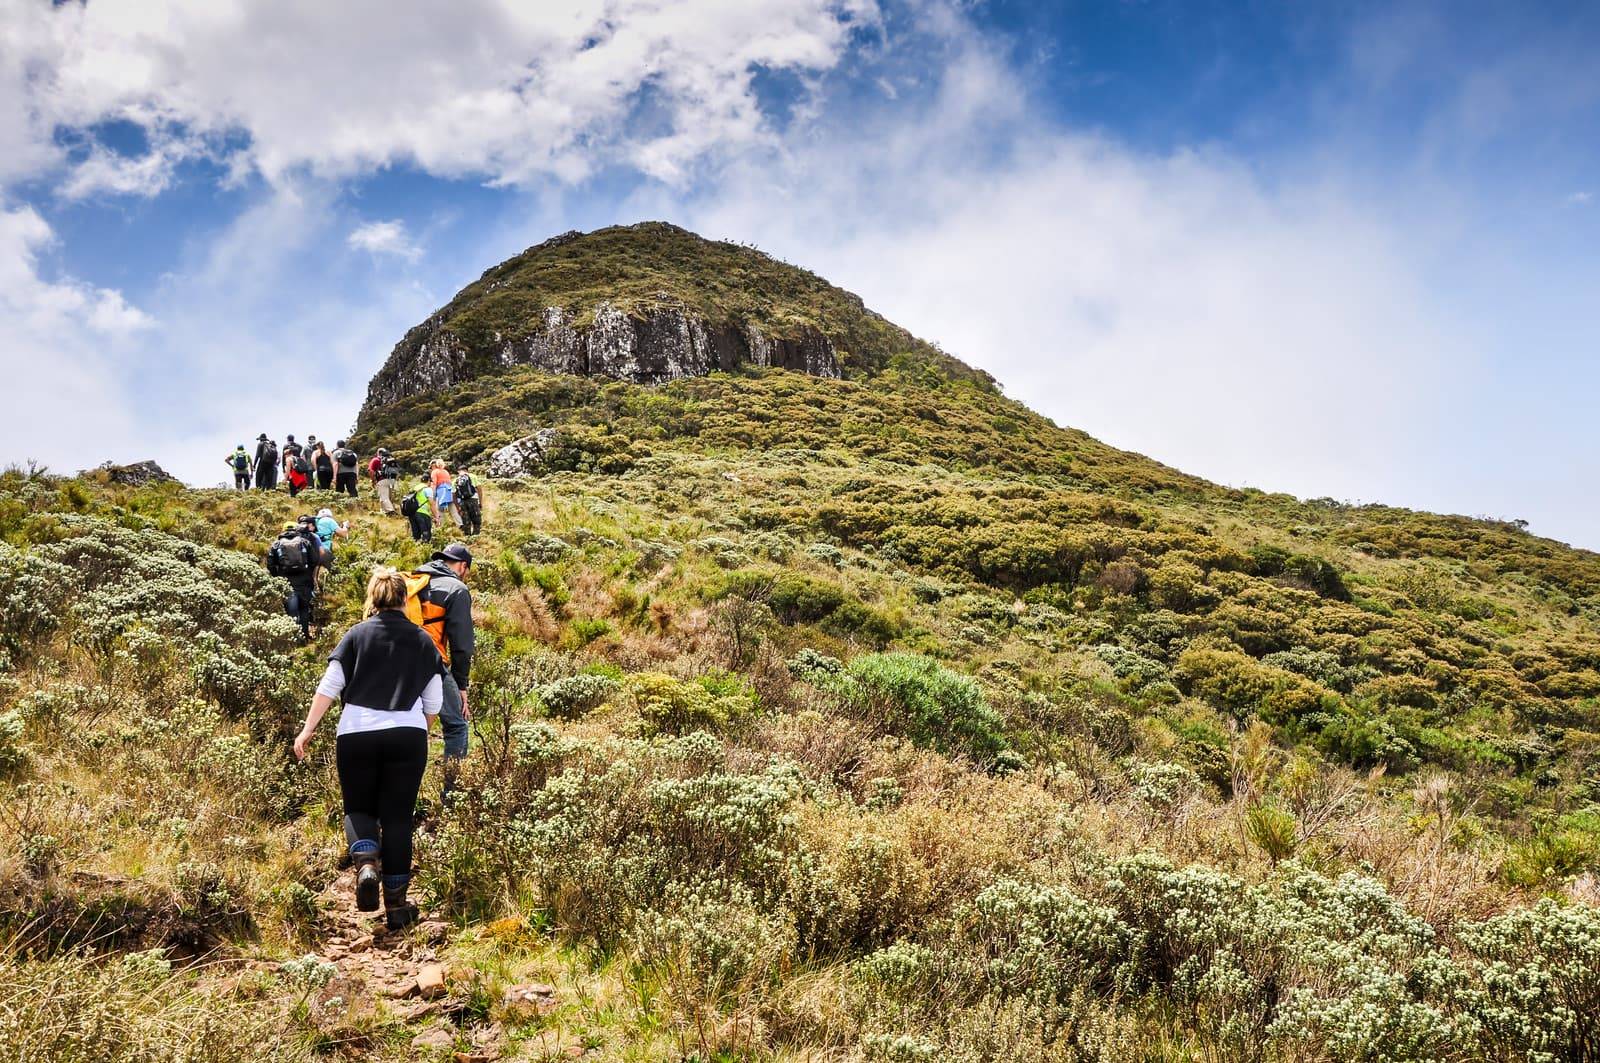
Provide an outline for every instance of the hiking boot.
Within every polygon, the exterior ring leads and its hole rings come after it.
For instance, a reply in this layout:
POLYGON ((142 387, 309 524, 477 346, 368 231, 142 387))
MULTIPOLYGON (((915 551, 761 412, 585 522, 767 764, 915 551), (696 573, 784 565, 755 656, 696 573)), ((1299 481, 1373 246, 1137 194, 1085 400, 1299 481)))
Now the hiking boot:
POLYGON ((381 879, 377 859, 368 857, 358 860, 355 893, 357 910, 364 912, 373 912, 378 910, 381 879))
POLYGON ((383 897, 386 914, 386 923, 389 931, 399 931, 417 922, 419 918, 419 911, 416 905, 407 900, 409 876, 386 877, 383 886, 383 897))

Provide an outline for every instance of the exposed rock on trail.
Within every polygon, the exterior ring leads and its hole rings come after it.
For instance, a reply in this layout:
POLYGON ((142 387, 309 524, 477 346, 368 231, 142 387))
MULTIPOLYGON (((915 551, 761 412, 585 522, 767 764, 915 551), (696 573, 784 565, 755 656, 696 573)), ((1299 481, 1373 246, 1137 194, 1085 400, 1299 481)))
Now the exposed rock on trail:
POLYGON ((323 908, 329 929, 319 953, 285 964, 285 968, 319 963, 328 975, 317 994, 317 1006, 328 1011, 327 1021, 348 1026, 363 1017, 371 1019, 384 1007, 393 1018, 418 1030, 411 1041, 415 1051, 436 1054, 465 1038, 471 1049, 456 1056, 487 1061, 500 1058, 506 1035, 498 1023, 472 1020, 467 1013, 468 1004, 454 969, 441 955, 453 935, 450 923, 427 919, 405 930, 390 933, 380 913, 363 913, 354 908, 354 870, 346 869, 322 891, 323 908))

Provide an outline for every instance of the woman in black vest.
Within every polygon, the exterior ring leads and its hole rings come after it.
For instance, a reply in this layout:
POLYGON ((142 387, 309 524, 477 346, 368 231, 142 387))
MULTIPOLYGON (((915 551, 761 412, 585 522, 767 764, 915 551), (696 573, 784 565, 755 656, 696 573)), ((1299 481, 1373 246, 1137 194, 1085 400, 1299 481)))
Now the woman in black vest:
POLYGON ((348 631, 333 652, 293 750, 303 760, 314 731, 335 699, 343 699, 336 740, 336 763, 343 797, 345 834, 357 873, 355 890, 358 910, 377 911, 380 879, 388 927, 395 931, 417 921, 417 907, 407 901, 412 855, 413 812, 426 764, 428 728, 441 707, 443 663, 429 635, 405 616, 406 580, 393 568, 377 568, 367 586, 366 619, 348 631))

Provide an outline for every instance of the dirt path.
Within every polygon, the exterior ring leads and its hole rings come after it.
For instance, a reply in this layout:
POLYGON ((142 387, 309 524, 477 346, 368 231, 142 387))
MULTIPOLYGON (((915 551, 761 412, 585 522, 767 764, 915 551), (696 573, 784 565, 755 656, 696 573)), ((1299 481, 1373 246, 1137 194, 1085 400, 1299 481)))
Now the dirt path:
MULTIPOLYGON (((448 922, 426 919, 403 931, 388 932, 382 912, 366 913, 356 910, 353 890, 355 871, 346 869, 324 889, 321 896, 328 932, 318 956, 336 971, 315 996, 319 1023, 331 1038, 358 1052, 373 1045, 372 1028, 392 1023, 404 1024, 415 1059, 450 1059, 457 1063, 488 1063, 502 1058, 508 1046, 504 1026, 470 1005, 466 987, 452 983, 452 969, 442 956, 456 929, 448 922)), ((554 1008, 555 989, 551 986, 533 984, 507 989, 503 1005, 541 1015, 554 1008)))

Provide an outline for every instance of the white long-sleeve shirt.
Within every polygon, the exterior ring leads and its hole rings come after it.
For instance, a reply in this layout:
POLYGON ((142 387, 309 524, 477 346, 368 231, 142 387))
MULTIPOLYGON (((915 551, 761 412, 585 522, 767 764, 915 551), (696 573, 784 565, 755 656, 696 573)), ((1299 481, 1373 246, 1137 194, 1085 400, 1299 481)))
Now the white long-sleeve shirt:
MULTIPOLYGON (((429 681, 421 695, 409 709, 404 711, 383 710, 350 704, 343 704, 336 734, 341 735, 381 730, 397 727, 415 727, 427 730, 429 717, 437 715, 441 709, 443 696, 441 676, 435 675, 429 681)), ((331 660, 317 688, 316 693, 337 700, 345 686, 346 678, 340 661, 331 660)))

